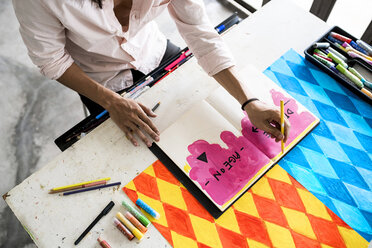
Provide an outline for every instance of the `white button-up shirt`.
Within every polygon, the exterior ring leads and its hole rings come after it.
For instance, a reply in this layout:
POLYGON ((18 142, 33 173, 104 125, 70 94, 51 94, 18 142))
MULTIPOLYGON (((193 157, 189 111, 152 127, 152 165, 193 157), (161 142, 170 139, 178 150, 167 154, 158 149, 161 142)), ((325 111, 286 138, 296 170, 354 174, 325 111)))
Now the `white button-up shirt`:
POLYGON ((223 41, 208 20, 202 0, 133 0, 129 20, 129 27, 127 31, 123 32, 122 26, 116 17, 113 9, 115 0, 104 0, 102 9, 90 0, 13 0, 14 9, 20 24, 20 32, 30 57, 34 64, 39 67, 42 74, 51 79, 58 79, 74 62, 94 80, 108 88, 117 91, 127 87, 133 83, 132 76, 129 69, 135 69, 147 74, 158 66, 166 50, 166 39, 153 20, 166 8, 175 22, 180 33, 202 67, 211 76, 224 69, 234 65, 231 55, 223 41))

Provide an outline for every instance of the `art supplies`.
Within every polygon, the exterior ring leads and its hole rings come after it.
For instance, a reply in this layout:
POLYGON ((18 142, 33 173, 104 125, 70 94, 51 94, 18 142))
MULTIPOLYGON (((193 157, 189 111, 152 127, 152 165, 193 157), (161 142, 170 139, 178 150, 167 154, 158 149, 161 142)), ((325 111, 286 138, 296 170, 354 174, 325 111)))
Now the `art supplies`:
POLYGON ((362 41, 357 39, 338 27, 334 27, 322 37, 307 49, 305 51, 305 57, 336 79, 348 86, 367 101, 372 104, 372 85, 369 80, 366 80, 365 77, 372 78, 372 57, 369 52, 369 45, 362 41), (317 47, 315 44, 322 44, 324 43, 328 43, 330 47, 326 48, 317 47), (324 56, 326 53, 328 58, 332 59, 332 61, 327 60, 324 56))
POLYGON ((326 42, 321 42, 323 43, 316 43, 312 46, 315 48, 322 48, 327 49, 330 45, 330 44, 326 42))
POLYGON ((93 190, 105 188, 110 187, 117 186, 121 184, 121 182, 116 182, 114 183, 102 185, 86 188, 81 189, 79 190, 71 191, 60 194, 61 195, 65 196, 73 194, 85 192, 93 190))
POLYGON ((280 100, 280 107, 281 119, 280 121, 281 133, 283 137, 283 139, 281 141, 281 152, 284 153, 284 139, 283 141, 284 137, 284 101, 282 100, 280 100))
POLYGON ((123 199, 122 204, 131 214, 132 214, 146 227, 148 227, 151 223, 143 214, 138 211, 128 203, 124 200, 123 199))
POLYGON ((260 182, 239 198, 229 210, 219 219, 214 219, 190 193, 180 181, 176 179, 160 161, 156 161, 122 189, 134 203, 139 195, 146 195, 146 199, 154 203, 155 210, 164 212, 160 219, 153 222, 154 226, 174 248, 186 247, 222 247, 226 248, 239 247, 296 247, 300 248, 309 247, 319 247, 318 244, 326 244, 330 247, 367 247, 369 243, 348 226, 336 215, 332 212, 320 201, 295 180, 281 167, 277 165, 261 178, 260 182), (144 180, 150 180, 155 183, 151 185, 154 190, 149 191, 140 185, 144 180), (178 201, 160 199, 158 194, 170 196, 178 201), (172 187, 163 187, 164 183, 172 187), (325 235, 317 235, 321 233, 325 235))
POLYGON ((130 240, 131 240, 135 237, 134 236, 130 231, 130 230, 125 227, 118 219, 114 217, 114 223, 118 230, 130 240))
POLYGON ((150 215, 154 218, 157 219, 161 218, 160 217, 160 214, 157 212, 147 204, 141 199, 138 198, 136 202, 136 204, 140 207, 150 215))
POLYGON ((216 219, 225 211, 268 170, 274 165, 308 133, 316 126, 319 120, 300 104, 274 83, 252 66, 248 66, 241 71, 241 75, 249 75, 249 82, 259 82, 261 87, 251 89, 253 94, 262 101, 280 107, 280 100, 284 100, 284 113, 292 126, 284 154, 282 153, 281 148, 269 134, 253 126, 249 119, 234 98, 222 87, 213 92, 204 100, 195 104, 172 124, 162 132, 160 141, 155 144, 150 149, 185 186, 205 207, 216 219), (173 142, 176 135, 178 142, 173 142))
POLYGON ((368 55, 372 55, 372 47, 368 44, 361 40, 357 40, 356 43, 365 50, 367 51, 368 55))
POLYGON ((124 215, 133 225, 143 233, 146 233, 147 232, 147 228, 142 225, 130 212, 126 211, 124 215))
POLYGON ((337 71, 338 70, 348 78, 358 87, 361 89, 363 88, 363 84, 360 80, 359 78, 358 78, 350 72, 344 67, 340 64, 339 63, 336 67, 337 71))
POLYGON ((160 102, 159 102, 152 108, 152 112, 153 112, 160 106, 160 102))
POLYGON ((79 237, 74 243, 75 245, 79 244, 79 243, 86 235, 98 222, 98 221, 108 213, 109 213, 114 206, 116 204, 112 201, 109 202, 109 203, 102 211, 94 220, 86 229, 79 237))
POLYGON ((103 240, 100 236, 97 240, 102 248, 111 248, 111 246, 104 240, 103 240))
POLYGON ((75 184, 64 186, 58 187, 51 189, 49 193, 55 193, 67 191, 80 188, 94 186, 93 182, 94 183, 101 183, 109 181, 111 178, 107 177, 109 178, 105 178, 94 180, 89 181, 75 184))
POLYGON ((125 225, 139 241, 140 240, 144 237, 144 234, 139 231, 134 225, 119 212, 117 212, 116 217, 117 219, 121 221, 121 223, 125 225))

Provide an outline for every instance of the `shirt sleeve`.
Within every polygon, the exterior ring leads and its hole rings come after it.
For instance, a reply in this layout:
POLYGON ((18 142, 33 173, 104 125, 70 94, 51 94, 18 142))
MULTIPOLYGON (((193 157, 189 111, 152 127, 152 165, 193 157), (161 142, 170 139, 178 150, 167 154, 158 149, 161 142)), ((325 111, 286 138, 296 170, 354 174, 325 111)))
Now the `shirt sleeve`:
POLYGON ((212 76, 221 71, 234 65, 234 61, 230 52, 220 35, 215 31, 206 14, 204 4, 202 0, 172 0, 168 6, 168 10, 176 25, 182 37, 197 59, 200 66, 211 76, 212 76))
POLYGON ((53 80, 58 79, 72 64, 74 62, 72 58, 67 52, 65 48, 65 43, 66 39, 64 26, 40 0, 13 0, 13 6, 20 25, 19 29, 23 40, 28 50, 28 54, 34 64, 39 67, 41 74, 53 80))

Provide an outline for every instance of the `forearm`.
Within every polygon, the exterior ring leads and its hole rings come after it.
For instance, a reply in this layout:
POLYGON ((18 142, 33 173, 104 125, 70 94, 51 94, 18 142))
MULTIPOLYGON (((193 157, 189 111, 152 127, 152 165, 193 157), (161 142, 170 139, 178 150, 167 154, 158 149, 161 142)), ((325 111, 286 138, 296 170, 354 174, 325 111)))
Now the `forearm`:
POLYGON ((253 95, 242 81, 239 76, 234 66, 233 66, 219 72, 213 76, 215 80, 219 82, 219 84, 223 86, 241 105, 242 104, 249 99, 254 97, 253 95))
POLYGON ((74 63, 66 70, 66 71, 57 81, 77 92, 87 97, 102 106, 103 108, 108 109, 114 100, 121 96, 101 85, 89 77, 86 73, 82 71, 80 67, 74 63))

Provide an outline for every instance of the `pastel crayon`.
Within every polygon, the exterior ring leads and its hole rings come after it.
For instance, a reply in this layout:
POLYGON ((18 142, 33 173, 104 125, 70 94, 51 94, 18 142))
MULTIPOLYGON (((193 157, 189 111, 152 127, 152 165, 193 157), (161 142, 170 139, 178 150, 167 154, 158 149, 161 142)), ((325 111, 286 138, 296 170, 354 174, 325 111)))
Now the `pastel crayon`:
POLYGON ((340 58, 336 55, 331 52, 330 51, 327 55, 327 57, 331 58, 335 63, 340 64, 344 67, 346 68, 348 67, 347 63, 340 58))
POLYGON ((334 61, 332 59, 319 54, 315 53, 314 54, 330 62, 334 61))
POLYGON ((104 240, 103 240, 100 236, 97 240, 102 248, 111 248, 111 246, 104 240))
POLYGON ((372 99, 372 93, 364 88, 362 88, 361 91, 367 95, 372 99))
POLYGON ((143 233, 146 233, 147 232, 147 228, 142 225, 130 212, 126 211, 124 215, 133 225, 143 233))
POLYGON ((331 68, 331 67, 335 67, 335 64, 315 54, 312 56, 319 61, 324 64, 328 67, 331 68))
POLYGON ((368 44, 365 42, 361 40, 357 40, 356 43, 365 50, 366 50, 369 55, 372 55, 372 47, 368 44))
POLYGON ((363 77, 357 70, 351 67, 348 68, 349 71, 360 79, 364 78, 363 77))
POLYGON ((139 231, 134 225, 119 212, 117 212, 116 217, 119 220, 127 227, 138 240, 141 240, 144 236, 144 234, 139 231))
POLYGON ((348 52, 346 50, 341 44, 335 43, 335 46, 345 52, 348 52))
POLYGON ((337 56, 341 59, 346 62, 347 60, 347 58, 331 47, 330 46, 327 50, 330 52, 331 52, 337 56))
POLYGON ((347 52, 350 57, 355 58, 359 58, 366 62, 367 63, 371 65, 372 65, 372 61, 367 59, 367 58, 364 57, 352 51, 349 51, 347 52))
POLYGON ((322 51, 318 49, 314 49, 314 53, 316 53, 326 57, 328 55, 322 51))
POLYGON ((349 43, 353 40, 352 39, 337 33, 333 32, 331 32, 330 35, 332 37, 339 40, 349 43))
POLYGON ((316 48, 321 48, 325 49, 329 47, 331 45, 327 42, 321 42, 313 44, 313 47, 316 48))
POLYGON ((364 54, 368 55, 368 52, 357 44, 357 43, 353 41, 352 40, 349 44, 355 49, 359 51, 360 52, 364 53, 364 54))
POLYGON ((123 206, 133 215, 146 227, 148 227, 151 223, 143 214, 138 211, 128 203, 127 202, 123 200, 122 203, 123 206))
POLYGON ((345 42, 340 40, 339 40, 332 37, 333 36, 328 35, 327 39, 334 43, 335 44, 339 44, 341 45, 345 42))
POLYGON ((372 90, 372 83, 368 81, 366 81, 363 77, 361 80, 365 87, 371 90, 372 90))
POLYGON ((130 230, 125 227, 118 219, 114 217, 114 223, 118 230, 123 234, 130 240, 131 240, 135 237, 134 236, 130 231, 130 230))
POLYGON ((159 219, 160 218, 160 214, 158 213, 142 200, 139 197, 136 202, 136 204, 144 210, 150 215, 156 219, 159 219))
POLYGON ((358 78, 350 72, 344 67, 340 64, 339 63, 336 67, 337 71, 338 70, 349 79, 359 88, 363 88, 364 85, 363 84, 360 80, 359 78, 358 78))

